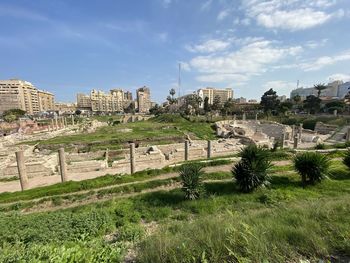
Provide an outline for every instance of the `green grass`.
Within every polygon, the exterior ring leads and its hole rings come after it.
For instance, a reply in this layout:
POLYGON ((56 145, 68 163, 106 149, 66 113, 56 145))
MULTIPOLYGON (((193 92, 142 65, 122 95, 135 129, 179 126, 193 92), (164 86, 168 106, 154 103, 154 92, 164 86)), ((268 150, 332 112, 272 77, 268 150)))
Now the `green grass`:
MULTIPOLYGON (((95 133, 60 136, 46 140, 36 141, 29 142, 32 144, 39 144, 39 148, 55 150, 64 145, 67 149, 67 151, 71 151, 74 147, 78 147, 81 151, 89 151, 104 150, 108 148, 112 150, 120 149, 125 147, 129 141, 136 141, 141 143, 141 145, 156 144, 162 144, 173 143, 177 141, 180 142, 184 140, 186 135, 190 135, 194 139, 215 139, 215 133, 210 123, 202 122, 197 122, 195 124, 175 114, 173 118, 167 117, 170 122, 164 121, 167 115, 162 118, 164 119, 155 118, 145 121, 141 121, 133 123, 120 124, 115 126, 109 126, 98 128, 95 133), (118 131, 122 129, 132 129, 132 132, 123 133, 123 132, 118 131)), ((107 121, 109 116, 105 116, 97 118, 101 121, 107 121)))
MULTIPOLYGON (((115 199, 58 211, 23 215, 16 212, 0 214, 0 261, 8 262, 12 259, 21 257, 23 262, 31 260, 35 262, 48 260, 51 254, 57 258, 51 262, 67 262, 60 257, 66 252, 68 257, 77 256, 80 262, 85 262, 77 255, 98 258, 100 262, 104 262, 109 253, 115 262, 122 262, 121 258, 130 244, 138 253, 137 262, 296 262, 302 259, 310 259, 312 263, 322 259, 329 260, 330 256, 350 256, 350 227, 348 223, 350 219, 350 171, 339 161, 333 161, 329 178, 314 186, 302 187, 299 176, 290 166, 274 167, 271 171, 271 186, 258 189, 250 194, 240 193, 233 181, 227 180, 233 177, 230 172, 219 172, 206 174, 203 179, 208 180, 223 180, 206 182, 204 196, 198 200, 186 201, 181 189, 148 193, 125 199, 115 199), (105 241, 106 234, 114 238, 105 241), (148 229, 153 224, 155 228, 148 229)), ((145 189, 151 185, 146 186, 141 183, 135 190, 145 189)), ((115 191, 102 193, 113 196, 115 191)))
MULTIPOLYGON (((174 167, 166 167, 162 169, 147 170, 134 173, 133 175, 107 175, 95 178, 82 181, 70 181, 56 184, 48 186, 40 187, 19 192, 9 193, 11 192, 1 193, 0 196, 0 204, 5 203, 21 201, 34 199, 39 198, 59 195, 77 192, 80 191, 85 191, 92 190, 97 188, 126 183, 139 181, 151 178, 155 176, 178 171, 179 166, 174 167)), ((211 166, 215 166, 228 164, 233 163, 229 160, 209 160, 209 162, 201 163, 202 167, 211 166)), ((192 161, 195 163, 198 161, 192 161)))

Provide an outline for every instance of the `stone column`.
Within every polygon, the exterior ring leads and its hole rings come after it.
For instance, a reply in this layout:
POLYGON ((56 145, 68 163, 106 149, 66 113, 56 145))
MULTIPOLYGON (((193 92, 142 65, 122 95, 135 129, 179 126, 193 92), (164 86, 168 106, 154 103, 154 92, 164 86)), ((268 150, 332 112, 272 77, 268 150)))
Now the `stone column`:
POLYGON ((72 125, 76 125, 74 123, 74 115, 71 115, 71 117, 72 125))
POLYGON ((109 154, 109 150, 107 147, 105 154, 105 158, 106 166, 108 167, 109 154))
POLYGON ((255 121, 258 121, 258 113, 256 113, 255 116, 255 121))
POLYGON ((65 158, 65 153, 64 148, 60 148, 59 151, 59 162, 61 178, 61 182, 63 182, 67 181, 67 170, 65 158))
POLYGON ((189 157, 189 140, 186 140, 185 143, 185 150, 184 155, 185 161, 188 161, 189 157))
POLYGON ((135 171, 135 167, 136 169, 135 164, 135 143, 130 143, 130 170, 132 175, 135 171))
POLYGON ((16 154, 17 165, 20 182, 21 187, 22 191, 28 189, 29 185, 28 179, 26 171, 25 161, 24 156, 24 152, 22 151, 17 151, 16 154))
POLYGON ((246 121, 246 115, 247 114, 243 113, 242 120, 245 121, 246 121))
POLYGON ((58 129, 58 118, 56 114, 55 119, 55 125, 57 131, 58 129))
POLYGON ((292 131, 291 138, 292 140, 295 136, 295 125, 292 125, 292 131))
POLYGON ((64 122, 64 126, 67 127, 68 125, 67 126, 67 121, 66 117, 63 118, 64 122))
POLYGON ((350 141, 350 128, 348 128, 346 136, 346 141, 350 141))
POLYGON ((302 128, 303 130, 302 125, 301 123, 299 126, 299 142, 301 142, 302 134, 302 128))
POLYGON ((337 117, 337 111, 336 108, 333 112, 334 116, 337 117))
POLYGON ((294 137, 294 141, 293 148, 296 149, 297 149, 298 145, 298 139, 299 141, 298 135, 295 135, 294 137))
POLYGON ((233 116, 233 120, 236 121, 236 117, 237 117, 235 113, 233 116))
POLYGON ((283 132, 282 136, 282 140, 281 143, 282 141, 281 148, 283 149, 285 144, 286 136, 286 132, 283 132))
POLYGON ((210 159, 211 157, 211 147, 212 149, 211 144, 211 140, 208 140, 207 143, 207 158, 210 159))

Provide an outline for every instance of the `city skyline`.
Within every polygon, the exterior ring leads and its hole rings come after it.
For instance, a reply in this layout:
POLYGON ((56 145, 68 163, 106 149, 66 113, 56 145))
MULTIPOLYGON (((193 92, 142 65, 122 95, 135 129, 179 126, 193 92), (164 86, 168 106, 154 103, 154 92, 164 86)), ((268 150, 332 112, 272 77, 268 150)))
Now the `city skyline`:
POLYGON ((57 101, 75 101, 75 93, 86 92, 92 89, 107 90, 118 87, 134 92, 145 84, 152 89, 152 101, 162 102, 172 87, 177 89, 178 63, 182 62, 182 95, 204 87, 231 88, 235 89, 235 96, 257 99, 269 88, 274 88, 279 95, 288 95, 300 79, 300 86, 308 87, 318 83, 327 83, 329 78, 346 80, 350 80, 350 51, 347 44, 350 38, 346 31, 350 18, 349 3, 344 0, 319 0, 306 3, 300 0, 288 1, 257 1, 253 0, 231 1, 204 1, 190 2, 170 0, 134 1, 106 1, 102 3, 95 1, 49 1, 5 1, 0 4, 0 53, 7 66, 1 68, 0 79, 18 78, 28 80, 36 86, 54 93, 57 101))

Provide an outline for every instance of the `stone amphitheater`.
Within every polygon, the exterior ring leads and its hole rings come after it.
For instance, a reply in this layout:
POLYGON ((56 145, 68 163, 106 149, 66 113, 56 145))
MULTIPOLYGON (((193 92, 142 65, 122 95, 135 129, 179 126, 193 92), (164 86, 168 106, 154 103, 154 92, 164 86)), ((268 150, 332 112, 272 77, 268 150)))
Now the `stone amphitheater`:
MULTIPOLYGON (((204 159, 210 157, 222 157, 235 154, 245 145, 253 143, 271 148, 277 141, 286 148, 303 148, 314 147, 317 143, 321 143, 332 135, 333 131, 326 127, 327 132, 323 134, 293 126, 284 125, 274 122, 261 122, 257 120, 228 120, 215 123, 217 135, 219 139, 211 141, 197 140, 187 140, 183 143, 178 143, 162 145, 152 145, 135 148, 132 153, 129 149, 124 149, 116 153, 109 150, 83 153, 65 153, 66 171, 68 175, 73 174, 81 174, 80 180, 86 179, 83 174, 90 173, 90 178, 108 174, 129 174, 133 172, 149 169, 161 168, 188 160, 204 159)), ((87 132, 93 132, 96 128, 107 124, 95 121, 84 126, 76 124, 31 135, 25 135, 15 134, 1 138, 0 145, 0 178, 11 178, 19 176, 15 152, 24 151, 26 173, 28 178, 38 177, 42 178, 54 176, 59 177, 60 172, 58 152, 40 151, 34 146, 25 145, 25 142, 41 139, 46 139, 58 136, 87 132)))

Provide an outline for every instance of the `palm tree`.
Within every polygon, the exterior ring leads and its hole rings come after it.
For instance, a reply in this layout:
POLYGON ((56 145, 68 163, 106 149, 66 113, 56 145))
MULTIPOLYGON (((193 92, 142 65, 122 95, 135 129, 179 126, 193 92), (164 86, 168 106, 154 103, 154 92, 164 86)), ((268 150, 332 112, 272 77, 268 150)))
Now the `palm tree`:
POLYGON ((319 98, 321 94, 322 90, 328 89, 326 88, 328 87, 324 84, 316 84, 315 86, 314 84, 314 89, 318 90, 317 91, 318 96, 317 97, 319 98))

